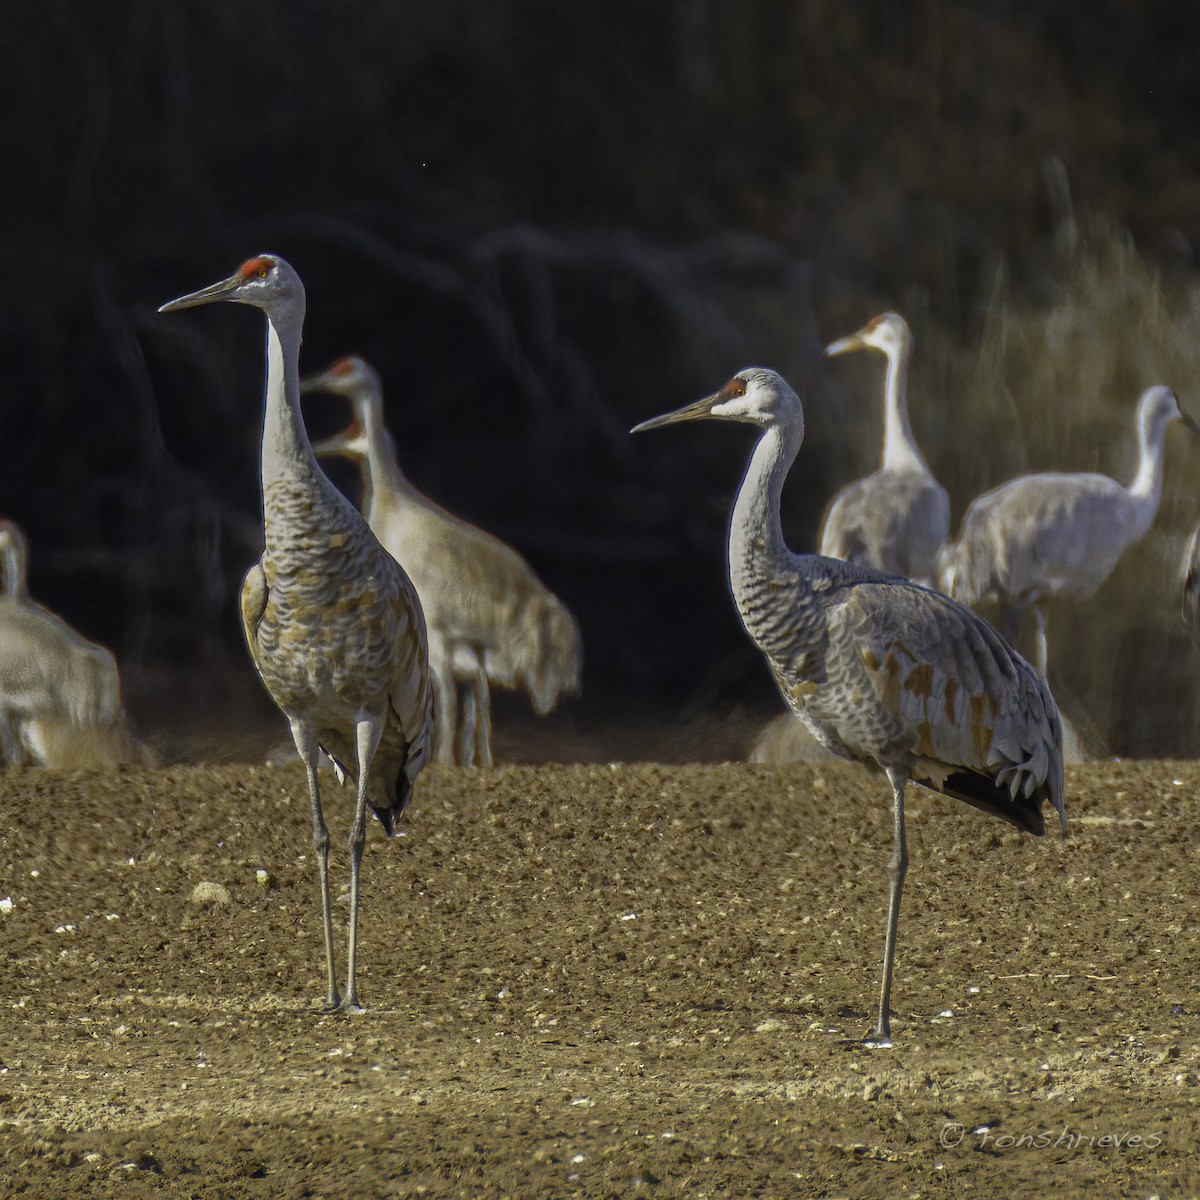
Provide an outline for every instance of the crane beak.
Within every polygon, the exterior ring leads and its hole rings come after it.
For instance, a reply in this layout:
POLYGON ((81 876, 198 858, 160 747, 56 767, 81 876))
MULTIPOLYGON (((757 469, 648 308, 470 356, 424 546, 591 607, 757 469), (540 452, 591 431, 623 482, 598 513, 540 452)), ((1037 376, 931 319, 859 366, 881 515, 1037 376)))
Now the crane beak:
POLYGON ((329 386, 330 380, 328 372, 321 372, 306 377, 300 380, 299 387, 301 394, 312 394, 332 390, 329 386))
POLYGON ((711 410, 721 398, 720 393, 715 393, 672 412, 648 419, 633 427, 630 432, 635 433, 672 424, 693 420, 712 418, 711 410))
POLYGON ((344 455, 348 457, 354 457, 357 452, 357 445, 363 437, 363 429, 356 418, 346 429, 339 433, 314 443, 312 447, 314 453, 318 456, 344 455))
POLYGON ((231 295, 244 281, 239 273, 225 280, 210 285, 195 292, 174 299, 160 306, 158 312, 163 313, 175 311, 217 301, 229 299, 231 295))
POLYGON ((826 347, 824 352, 827 357, 833 357, 862 349, 866 346, 859 332, 832 342, 826 347))

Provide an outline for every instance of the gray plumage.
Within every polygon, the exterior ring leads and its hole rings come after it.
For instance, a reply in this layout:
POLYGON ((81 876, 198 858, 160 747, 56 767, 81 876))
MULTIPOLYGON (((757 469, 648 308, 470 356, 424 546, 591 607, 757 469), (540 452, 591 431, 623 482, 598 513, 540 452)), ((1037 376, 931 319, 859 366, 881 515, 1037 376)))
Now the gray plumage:
POLYGON ((1158 385, 1142 393, 1136 414, 1140 461, 1133 481, 1125 487, 1106 475, 1091 473, 1042 473, 1018 477, 978 497, 964 514, 958 538, 945 552, 941 570, 942 590, 969 605, 995 600, 1002 608, 1002 628, 1015 644, 1023 611, 1031 607, 1037 623, 1039 669, 1047 672, 1044 604, 1055 598, 1086 599, 1096 592, 1113 571, 1122 554, 1145 534, 1154 519, 1162 492, 1165 430, 1173 422, 1181 419, 1194 429, 1194 422, 1183 414, 1174 391, 1158 385))
POLYGON ((108 766, 137 760, 136 748, 127 730, 116 660, 109 650, 83 637, 60 618, 30 598, 27 583, 28 543, 16 522, 0 519, 0 568, 3 574, 0 595, 0 758, 11 764, 33 763, 40 766, 108 766))
POLYGON ((929 469, 912 434, 907 407, 907 377, 913 339, 906 321, 895 313, 877 315, 856 333, 830 344, 824 353, 831 357, 866 348, 884 354, 887 360, 884 394, 884 437, 880 469, 840 490, 828 505, 819 534, 819 554, 928 583, 935 581, 937 557, 949 533, 949 498, 929 469))
POLYGON ((242 620, 252 660, 269 693, 286 716, 308 776, 322 906, 327 969, 327 1009, 357 1009, 356 958, 360 873, 368 803, 388 835, 410 802, 413 784, 428 757, 433 703, 423 618, 417 595, 404 571, 379 543, 357 511, 319 469, 305 430, 300 408, 298 358, 305 307, 304 287, 294 270, 278 256, 264 255, 246 261, 231 278, 166 304, 163 312, 224 299, 259 307, 267 317, 267 375, 261 461, 265 546, 261 559, 246 575, 241 594, 242 620), (328 872, 329 837, 322 810, 317 773, 318 747, 333 759, 340 779, 356 779, 356 806, 350 834, 351 878, 347 981, 344 997, 336 985, 328 872))
POLYGON ((351 355, 337 360, 325 371, 302 382, 302 391, 328 391, 351 400, 355 417, 349 429, 316 445, 317 454, 341 454, 357 462, 363 477, 363 511, 374 534, 404 566, 421 599, 429 637, 430 660, 440 682, 437 758, 466 765, 492 766, 490 686, 525 690, 539 716, 552 712, 563 696, 579 691, 582 647, 578 625, 566 606, 548 590, 521 555, 494 536, 449 513, 415 488, 402 472, 383 415, 382 390, 377 372, 361 358, 351 355))
POLYGON ((1062 735, 1058 712, 1046 683, 986 622, 957 602, 915 583, 824 556, 794 554, 784 543, 779 513, 781 488, 802 442, 804 425, 800 399, 778 374, 751 367, 738 373, 717 393, 673 413, 640 424, 635 431, 690 419, 714 418, 751 423, 761 430, 733 509, 729 539, 729 583, 744 628, 765 656, 785 700, 821 743, 839 756, 880 766, 893 788, 894 845, 889 867, 889 905, 879 1010, 873 1037, 883 1042, 890 1038, 889 997, 901 892, 907 865, 903 810, 905 787, 910 780, 959 799, 1033 834, 1043 834, 1042 805, 1049 800, 1064 829, 1062 735))

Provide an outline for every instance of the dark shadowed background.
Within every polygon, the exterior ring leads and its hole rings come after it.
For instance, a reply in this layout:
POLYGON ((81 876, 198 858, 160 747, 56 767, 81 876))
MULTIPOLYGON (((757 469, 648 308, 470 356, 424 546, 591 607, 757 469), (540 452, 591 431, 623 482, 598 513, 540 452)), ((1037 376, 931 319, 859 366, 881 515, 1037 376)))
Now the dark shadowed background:
MULTIPOLYGON (((586 646, 585 693, 539 735, 514 701, 499 711, 514 757, 737 754, 753 724, 778 709, 766 671, 739 628, 724 582, 723 546, 729 501, 749 448, 749 431, 713 426, 629 438, 632 423, 710 392, 744 364, 776 366, 806 399, 809 433, 785 497, 792 547, 809 550, 830 493, 876 462, 882 361, 823 360, 820 347, 886 307, 905 313, 917 335, 911 398, 916 433, 959 514, 974 494, 1020 470, 1054 467, 1128 472, 1137 391, 1165 381, 1200 415, 1200 282, 1192 249, 1200 235, 1200 15, 1179 4, 793 2, 469 0, 422 5, 384 0, 106 0, 0 4, 0 508, 30 535, 33 594, 118 655, 137 726, 170 754, 235 754, 263 727, 283 735, 242 649, 235 591, 260 546, 257 450, 263 369, 263 318, 234 306, 159 317, 160 302, 228 275, 243 258, 266 249, 288 257, 308 286, 304 369, 354 351, 377 365, 404 468, 428 495, 515 545, 580 617, 586 646)), ((1092 603, 1051 616, 1052 680, 1067 706, 1119 753, 1190 753, 1200 742, 1197 654, 1177 621, 1173 562, 1200 507, 1199 450, 1176 430, 1168 442, 1168 489, 1157 530, 1092 603)), ((328 433, 347 416, 335 400, 305 404, 313 432, 328 433)), ((354 474, 330 469, 352 495, 354 474)))

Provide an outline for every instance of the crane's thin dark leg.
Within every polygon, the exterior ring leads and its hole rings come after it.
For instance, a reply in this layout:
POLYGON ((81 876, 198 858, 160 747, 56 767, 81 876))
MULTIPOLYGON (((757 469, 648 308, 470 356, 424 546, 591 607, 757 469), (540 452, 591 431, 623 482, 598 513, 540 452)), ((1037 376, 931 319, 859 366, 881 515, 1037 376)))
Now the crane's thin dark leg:
POLYGON ((491 745, 490 687, 488 678, 482 660, 477 665, 473 687, 475 695, 476 721, 476 765, 488 768, 493 767, 493 759, 491 745))
POLYGON ((890 1041, 890 994, 901 897, 908 861, 904 815, 904 796, 908 775, 889 769, 887 773, 893 789, 893 851, 888 863, 889 899, 879 1011, 872 1039, 882 1041, 890 1041))
POLYGON ((334 1011, 340 1004, 340 997, 337 989, 328 870, 329 854, 329 836, 322 812, 317 771, 320 752, 315 739, 298 720, 291 720, 291 730, 295 744, 306 769, 311 802, 314 849, 318 864, 327 970, 327 987, 325 1010, 334 1011))
POLYGON ((366 815, 368 782, 371 765, 382 734, 382 721, 371 718, 358 720, 356 731, 357 770, 356 783, 356 807, 350 838, 351 868, 351 906, 349 924, 347 985, 341 1007, 343 1011, 359 1011, 361 1007, 358 1002, 356 988, 356 957, 361 865, 366 836, 366 815))

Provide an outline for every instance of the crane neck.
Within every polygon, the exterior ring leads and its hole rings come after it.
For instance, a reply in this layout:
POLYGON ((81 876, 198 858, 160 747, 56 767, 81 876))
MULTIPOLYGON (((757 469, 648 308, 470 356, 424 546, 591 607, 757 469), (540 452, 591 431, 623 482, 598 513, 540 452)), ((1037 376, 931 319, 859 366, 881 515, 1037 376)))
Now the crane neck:
POLYGON ((887 364, 885 383, 885 421, 882 464, 884 470, 918 470, 928 475, 929 470, 914 439, 909 420, 907 404, 907 381, 912 340, 905 338, 901 343, 886 352, 887 364))
POLYGON ((2 595, 11 599, 20 601, 28 599, 27 572, 27 564, 24 549, 14 537, 6 541, 2 554, 3 588, 2 595))
MULTIPOLYGON (((272 485, 279 483, 320 488, 320 481, 324 478, 316 461, 304 424, 300 400, 299 371, 299 354, 305 305, 301 299, 280 312, 267 312, 267 369, 264 422, 261 449, 261 472, 264 500, 272 485)), ((269 504, 266 508, 268 534, 271 525, 269 504)))
POLYGON ((363 461, 364 485, 373 501, 381 490, 394 494, 413 495, 415 490, 400 466, 394 442, 384 423, 381 393, 377 387, 369 387, 360 392, 355 402, 366 445, 366 455, 363 461))
POLYGON ((802 422, 782 422, 768 426, 755 445, 732 510, 728 555, 729 583, 742 622, 748 634, 768 657, 780 662, 791 660, 805 631, 817 628, 813 569, 822 561, 811 555, 796 555, 788 549, 784 540, 780 512, 782 487, 803 439, 802 422))
POLYGON ((1164 479, 1166 423, 1153 421, 1140 416, 1138 426, 1139 457, 1137 473, 1127 489, 1132 499, 1144 508, 1142 533, 1149 527, 1157 510, 1161 497, 1164 479))

